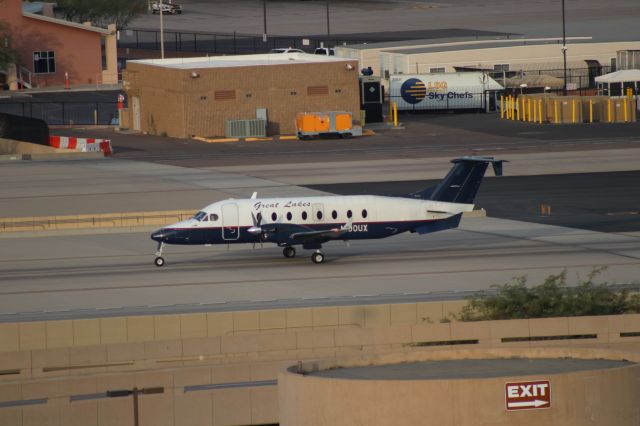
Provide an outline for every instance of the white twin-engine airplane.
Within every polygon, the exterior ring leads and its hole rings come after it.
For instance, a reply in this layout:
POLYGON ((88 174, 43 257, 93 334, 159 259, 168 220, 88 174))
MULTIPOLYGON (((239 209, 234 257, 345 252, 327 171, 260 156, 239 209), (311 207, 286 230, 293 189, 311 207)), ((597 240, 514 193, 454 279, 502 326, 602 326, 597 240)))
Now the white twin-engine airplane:
POLYGON ((228 199, 207 206, 190 219, 167 226, 153 233, 150 238, 158 242, 155 265, 159 267, 165 264, 162 254, 164 244, 195 245, 250 243, 274 243, 283 248, 283 255, 292 259, 296 253, 295 245, 315 252, 310 257, 314 263, 323 263, 322 244, 334 240, 379 239, 409 231, 424 234, 458 227, 463 212, 472 211, 474 200, 488 165, 492 164, 496 176, 502 176, 502 160, 497 160, 492 157, 473 157, 454 158, 454 165, 445 178, 436 186, 402 197, 390 197, 369 195, 277 198, 258 199, 255 192, 251 199, 228 199))

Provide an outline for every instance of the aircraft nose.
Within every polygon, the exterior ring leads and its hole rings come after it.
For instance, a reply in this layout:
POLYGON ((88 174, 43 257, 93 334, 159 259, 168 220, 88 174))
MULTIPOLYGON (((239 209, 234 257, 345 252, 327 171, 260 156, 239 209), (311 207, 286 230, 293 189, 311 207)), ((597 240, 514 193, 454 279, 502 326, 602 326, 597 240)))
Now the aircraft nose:
POLYGON ((151 239, 158 242, 165 242, 169 240, 175 233, 175 231, 173 230, 163 228, 151 234, 151 239))

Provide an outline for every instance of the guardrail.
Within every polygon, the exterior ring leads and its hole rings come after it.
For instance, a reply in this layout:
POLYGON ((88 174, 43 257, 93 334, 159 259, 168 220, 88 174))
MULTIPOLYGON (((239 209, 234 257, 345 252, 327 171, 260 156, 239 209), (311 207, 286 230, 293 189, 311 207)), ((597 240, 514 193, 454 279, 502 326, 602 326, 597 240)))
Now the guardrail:
POLYGON ((0 233, 54 230, 131 227, 148 226, 160 226, 184 220, 192 216, 196 212, 189 210, 172 211, 138 212, 78 215, 6 218, 0 218, 0 233))

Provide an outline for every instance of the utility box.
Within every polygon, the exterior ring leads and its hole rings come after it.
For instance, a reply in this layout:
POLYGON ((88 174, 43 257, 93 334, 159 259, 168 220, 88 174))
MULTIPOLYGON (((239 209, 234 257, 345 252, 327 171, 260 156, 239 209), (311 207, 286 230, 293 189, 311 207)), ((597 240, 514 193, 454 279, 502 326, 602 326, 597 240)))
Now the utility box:
POLYGON ((246 120, 226 120, 226 126, 225 133, 226 137, 231 138, 266 137, 266 119, 248 119, 246 120))
POLYGON ((362 135, 362 128, 358 126, 353 126, 352 113, 343 111, 333 111, 329 112, 322 112, 300 113, 296 114, 296 123, 297 135, 299 139, 307 139, 318 136, 329 136, 333 135, 345 138, 362 135))

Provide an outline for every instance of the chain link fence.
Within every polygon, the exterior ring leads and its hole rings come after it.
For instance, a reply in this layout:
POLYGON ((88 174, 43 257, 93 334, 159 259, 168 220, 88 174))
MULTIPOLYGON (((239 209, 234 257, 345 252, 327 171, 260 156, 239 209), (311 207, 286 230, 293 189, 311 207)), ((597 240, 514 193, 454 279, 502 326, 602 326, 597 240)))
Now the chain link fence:
POLYGON ((0 112, 20 116, 40 119, 45 121, 49 125, 107 125, 114 124, 118 117, 118 113, 117 102, 85 102, 63 101, 31 101, 27 102, 0 102, 0 112))

